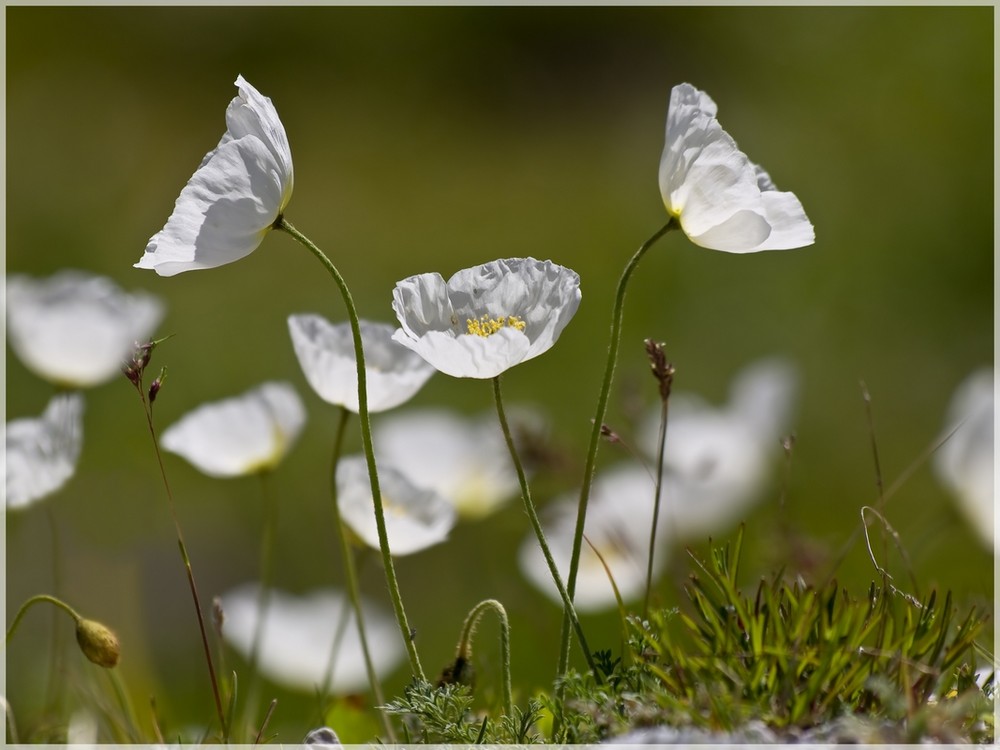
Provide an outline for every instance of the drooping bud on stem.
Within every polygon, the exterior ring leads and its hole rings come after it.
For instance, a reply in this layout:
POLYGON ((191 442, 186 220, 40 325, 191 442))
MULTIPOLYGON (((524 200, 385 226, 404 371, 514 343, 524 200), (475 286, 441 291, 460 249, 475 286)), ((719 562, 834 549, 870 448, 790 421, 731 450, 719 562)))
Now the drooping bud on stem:
POLYGON ((120 657, 120 646, 116 635, 107 627, 97 621, 80 618, 76 623, 76 639, 85 656, 92 662, 106 668, 111 668, 117 665, 120 657))

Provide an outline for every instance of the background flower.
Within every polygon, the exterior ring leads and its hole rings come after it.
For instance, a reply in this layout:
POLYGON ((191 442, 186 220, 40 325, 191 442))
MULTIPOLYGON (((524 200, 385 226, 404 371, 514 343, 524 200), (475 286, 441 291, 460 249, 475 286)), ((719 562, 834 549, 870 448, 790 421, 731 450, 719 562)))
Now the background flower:
POLYGON ((6 425, 6 453, 5 464, 6 508, 24 507, 58 490, 74 473, 82 445, 82 416, 84 405, 83 396, 78 393, 56 395, 52 398, 40 418, 27 418, 10 421, 6 425))
MULTIPOLYGON (((455 523, 456 517, 454 508, 434 490, 416 487, 404 474, 388 464, 379 464, 379 476, 388 542, 391 553, 397 556, 412 554, 444 541, 455 523)), ((338 464, 336 477, 339 509, 343 522, 368 546, 378 550, 379 544, 371 488, 365 457, 361 455, 343 457, 338 464)))
MULTIPOLYGON (((681 392, 671 395, 664 458, 664 485, 661 503, 661 517, 665 518, 667 532, 681 538, 704 537, 730 528, 760 496, 780 451, 780 439, 788 428, 797 387, 795 371, 789 362, 775 358, 753 363, 738 374, 731 385, 729 402, 723 407, 713 407, 698 396, 681 392)), ((657 418, 649 420, 644 441, 647 454, 654 457, 659 413, 657 408, 657 418)))
MULTIPOLYGON (((356 619, 345 594, 331 589, 316 590, 301 596, 273 589, 269 592, 258 662, 260 672, 275 683, 292 690, 310 692, 325 689, 339 695, 362 692, 369 686, 356 619), (336 647, 336 659, 331 679, 326 680, 330 659, 336 647)), ((260 615, 260 595, 258 583, 246 583, 229 591, 221 596, 224 618, 222 633, 225 641, 248 659, 251 651, 260 615)), ((404 651, 395 620, 362 598, 362 607, 373 666, 377 675, 384 677, 401 661, 404 651)))
POLYGON ((394 339, 416 352, 438 370, 455 377, 492 378, 514 365, 537 356, 551 348, 578 308, 581 296, 578 274, 550 261, 520 258, 495 261, 457 272, 447 282, 437 273, 420 274, 398 282, 393 293, 393 308, 402 326, 394 335, 394 339))
MULTIPOLYGON (((289 315, 288 325, 295 352, 305 377, 316 393, 328 403, 343 406, 354 413, 358 412, 357 362, 350 323, 333 324, 316 314, 289 315)), ((368 406, 370 413, 392 409, 410 399, 436 370, 416 354, 392 339, 393 325, 360 320, 360 325, 366 368, 368 406)))
POLYGON ((91 387, 102 383, 119 374, 122 363, 138 341, 147 340, 164 315, 164 306, 157 298, 144 292, 125 293, 111 279, 76 270, 62 270, 49 277, 39 279, 16 273, 7 278, 7 328, 10 345, 24 365, 37 375, 55 384, 71 388, 91 387))
POLYGON ((235 83, 240 92, 231 102, 226 111, 227 130, 216 148, 208 153, 177 199, 174 210, 163 229, 152 237, 135 268, 154 269, 159 276, 171 276, 185 271, 215 267, 239 260, 254 251, 290 201, 294 182, 291 154, 284 128, 270 99, 263 96, 239 75, 235 83))
POLYGON ((268 382, 239 396, 203 405, 190 412, 163 433, 161 440, 163 448, 183 457, 205 474, 215 477, 231 477, 249 474, 274 468, 282 459, 295 441, 305 423, 306 412, 296 391, 290 384, 282 382, 268 382))
POLYGON ((388 464, 397 468, 418 486, 434 490, 452 504, 461 517, 480 518, 490 514, 517 494, 519 490, 517 477, 508 455, 502 432, 495 417, 469 418, 445 409, 413 409, 381 418, 373 424, 373 440, 378 456, 388 464))
MULTIPOLYGON (((610 470, 595 477, 589 501, 573 605, 581 612, 599 611, 617 606, 614 591, 604 564, 608 567, 623 600, 627 603, 641 596, 645 591, 650 533, 652 522, 655 487, 654 481, 648 472, 635 465, 610 470), (591 545, 601 553, 599 558, 591 545)), ((576 522, 579 492, 572 492, 557 499, 551 509, 553 517, 545 526, 545 533, 552 555, 563 577, 567 576, 576 522)), ((521 544, 518 560, 522 571, 528 580, 557 604, 562 602, 534 534, 521 544)), ((661 511, 656 554, 654 560, 654 578, 667 560, 663 518, 661 511)))
POLYGON ((681 226, 692 242, 706 248, 738 253, 795 248, 811 244, 815 241, 814 231, 798 199, 792 192, 779 192, 767 173, 748 159, 716 120, 717 106, 708 95, 685 82, 672 88, 667 117, 666 141, 660 163, 659 180, 661 194, 669 214, 679 219, 681 226))
POLYGON ((953 433, 938 449, 934 456, 933 466, 940 480, 953 494, 971 525, 988 546, 993 547, 995 540, 994 512, 994 375, 992 367, 984 367, 972 373, 956 389, 948 409, 944 434, 953 433))

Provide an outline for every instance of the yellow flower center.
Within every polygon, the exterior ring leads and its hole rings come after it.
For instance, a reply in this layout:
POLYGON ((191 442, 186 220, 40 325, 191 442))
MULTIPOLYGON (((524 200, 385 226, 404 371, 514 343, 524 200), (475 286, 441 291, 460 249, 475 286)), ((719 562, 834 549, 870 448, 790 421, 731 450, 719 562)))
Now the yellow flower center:
POLYGON ((526 324, 522 319, 516 316, 511 316, 491 318, 485 314, 477 319, 471 318, 467 320, 467 330, 469 334, 487 337, 506 327, 514 328, 520 331, 524 331, 526 324))

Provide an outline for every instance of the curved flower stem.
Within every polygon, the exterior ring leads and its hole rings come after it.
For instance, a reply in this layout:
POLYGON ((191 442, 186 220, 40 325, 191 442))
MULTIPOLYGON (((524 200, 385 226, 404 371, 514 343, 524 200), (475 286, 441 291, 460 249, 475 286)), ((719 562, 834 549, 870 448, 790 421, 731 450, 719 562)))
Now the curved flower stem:
POLYGON ((493 380, 493 387, 499 421, 519 479, 524 506, 555 584, 563 601, 566 613, 575 631, 587 662, 596 679, 600 682, 601 677, 597 670, 570 596, 563 582, 550 551, 547 543, 531 497, 525 473, 514 444, 503 406, 499 374, 493 380))
MULTIPOLYGON (((587 509, 602 427, 607 408, 620 341, 624 302, 628 281, 646 252, 668 231, 679 226, 673 217, 668 223, 661 228, 642 244, 625 267, 619 282, 612 314, 611 335, 606 365, 593 424, 582 484, 567 583, 570 602, 574 594, 587 509)), ((569 627, 571 619, 568 606, 563 621, 558 672, 558 676, 565 674, 569 659, 569 627)))
MULTIPOLYGON (((379 713, 389 744, 396 744, 397 740, 389 717, 381 707, 385 705, 385 701, 378 678, 371 659, 360 598, 354 555, 346 529, 339 511, 336 473, 342 451, 343 438, 350 413, 346 408, 341 407, 331 462, 331 485, 332 507, 341 545, 344 569, 349 595, 355 614, 365 666, 375 702, 379 709, 379 713)), ((335 651, 331 653, 330 673, 332 673, 335 656, 335 651)), ((323 686, 329 683, 329 678, 323 686)))
POLYGON ((278 229, 285 231, 306 248, 323 264, 337 285, 346 306, 352 331, 357 364, 359 407, 359 414, 363 447, 367 463, 371 485, 379 543, 388 588, 404 643, 407 649, 413 676, 421 681, 425 679, 403 605, 389 548, 383 506, 374 454, 367 400, 367 381, 359 318, 351 294, 343 277, 326 255, 310 240, 293 227, 283 216, 279 216, 274 225, 278 229))
POLYGON ((73 618, 74 622, 79 622, 82 618, 73 608, 61 600, 53 596, 45 594, 40 594, 31 597, 20 607, 6 633, 6 643, 9 643, 18 626, 29 608, 33 605, 40 602, 46 602, 54 605, 63 610, 73 618))
POLYGON ((467 663, 471 658, 471 642, 480 621, 485 612, 490 609, 495 611, 500 622, 501 658, 501 664, 503 688, 504 712, 506 716, 513 716, 512 686, 510 668, 510 627, 506 611, 499 601, 492 599, 488 599, 477 604, 469 613, 463 625, 456 655, 456 664, 460 659, 467 663))

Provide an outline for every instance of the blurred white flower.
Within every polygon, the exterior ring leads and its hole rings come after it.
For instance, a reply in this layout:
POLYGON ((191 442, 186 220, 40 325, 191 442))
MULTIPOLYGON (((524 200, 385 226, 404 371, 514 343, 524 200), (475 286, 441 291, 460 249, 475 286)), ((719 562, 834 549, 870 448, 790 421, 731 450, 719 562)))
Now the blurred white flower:
MULTIPOLYGON (((303 596, 298 596, 276 589, 270 589, 260 645, 258 668, 265 677, 287 689, 313 693, 321 688, 340 695, 365 691, 369 685, 356 619, 346 594, 331 589, 317 590, 303 596), (336 653, 332 679, 324 686, 331 657, 336 653), (337 636, 342 622, 344 631, 337 636)), ((246 583, 229 591, 221 597, 223 613, 222 634, 227 643, 248 659, 252 649, 260 614, 260 589, 257 583, 246 583)), ((405 653, 394 618, 362 599, 362 608, 374 671, 383 678, 399 664, 405 653)))
POLYGON ((82 416, 84 405, 83 395, 77 393, 63 393, 52 398, 40 418, 22 418, 6 423, 6 445, 5 468, 6 504, 7 509, 24 507, 54 492, 63 486, 74 473, 82 445, 82 416))
POLYGON ((573 271, 548 261, 538 261, 531 257, 495 261, 457 272, 447 282, 437 273, 420 274, 398 282, 393 293, 393 308, 402 327, 395 332, 394 339, 416 352, 439 371, 455 377, 492 378, 519 363, 537 356, 551 348, 578 308, 581 296, 578 275, 573 271))
POLYGON ((660 191, 668 213, 679 220, 682 228, 694 244, 711 249, 739 253, 796 248, 812 244, 815 240, 814 230, 794 193, 778 191, 766 172, 747 158, 716 120, 717 106, 708 95, 685 82, 672 88, 667 117, 665 145, 659 168, 660 191))
POLYGON ((203 405, 185 415, 162 434, 161 443, 164 449, 181 456, 205 474, 215 477, 234 477, 272 469, 281 461, 299 435, 305 423, 306 413, 298 394, 290 384, 282 382, 268 382, 239 396, 203 405))
MULTIPOLYGON (((288 324, 294 349, 305 377, 316 393, 328 403, 343 406, 354 413, 358 412, 357 362, 350 323, 333 324, 316 314, 289 315, 288 324)), ((361 320, 360 324, 367 378, 368 410, 373 413, 391 409, 409 400, 436 371, 419 356, 391 338, 395 329, 392 325, 361 320)))
POLYGON ((933 466, 940 480, 954 495, 970 523, 986 544, 992 548, 995 543, 994 512, 994 373, 992 367, 985 367, 974 372, 961 383, 954 393, 946 417, 944 435, 954 432, 935 453, 933 466))
POLYGON ((159 276, 171 276, 185 271, 216 267, 241 259, 255 250, 287 206, 294 188, 292 159, 284 128, 270 99, 263 96, 239 75, 235 83, 239 91, 226 110, 227 130, 216 148, 207 154, 178 197, 173 212, 162 230, 152 237, 135 268, 154 269, 159 276))
POLYGON ((496 418, 466 418, 444 409, 423 409, 388 415, 373 424, 373 440, 379 459, 401 471, 417 486, 434 490, 452 504, 460 516, 467 518, 480 518, 490 514, 517 494, 519 490, 518 479, 511 462, 503 459, 508 455, 502 431, 496 418))
MULTIPOLYGON (((665 519, 667 532, 676 537, 691 538, 715 533, 731 527, 759 496, 765 486, 776 458, 781 455, 780 440, 788 428, 797 386, 794 368, 781 359, 765 359, 750 365, 740 372, 731 385, 729 403, 723 408, 713 407, 696 396, 679 393, 671 395, 664 460, 664 483, 661 502, 661 517, 665 519)), ((656 434, 659 424, 658 408, 655 418, 649 421, 645 442, 647 455, 655 456, 656 434)))
MULTIPOLYGON (((649 473, 638 467, 630 466, 610 470, 595 477, 589 501, 574 598, 574 607, 581 612, 599 611, 617 606, 614 591, 604 565, 606 563, 624 602, 641 597, 645 590, 655 485, 649 473), (602 562, 591 545, 599 551, 602 562)), ((571 493, 556 500, 552 507, 553 518, 545 524, 545 534, 551 552, 562 577, 567 577, 577 515, 579 493, 571 493)), ((560 606, 562 601, 534 534, 524 540, 519 552, 519 565, 527 579, 560 606)), ((657 551, 654 560, 654 577, 659 574, 667 557, 666 535, 658 533, 657 551)), ((664 529, 661 512, 661 523, 658 531, 664 529)))
POLYGON ((37 279, 24 275, 10 275, 7 280, 7 329, 11 347, 29 370, 52 383, 69 388, 81 388, 95 386, 119 374, 123 363, 138 341, 147 339, 163 316, 165 308, 157 298, 144 292, 125 293, 111 279, 75 270, 63 270, 47 278, 37 279))
MULTIPOLYGON (((398 556, 412 554, 444 541, 455 523, 456 515, 453 506, 433 490, 420 488, 414 485, 407 476, 390 465, 380 462, 378 471, 389 548, 392 554, 398 556)), ((365 456, 357 455, 342 458, 338 463, 336 476, 339 510, 343 521, 362 542, 375 549, 379 549, 379 543, 369 476, 365 456)))

